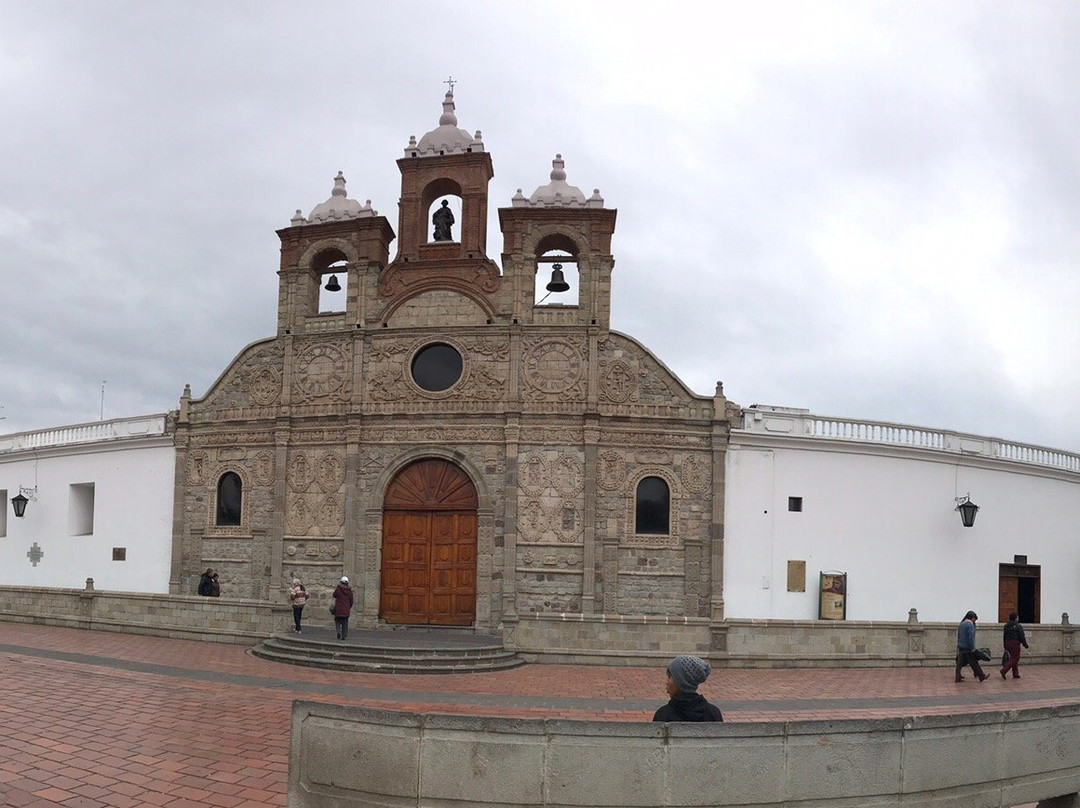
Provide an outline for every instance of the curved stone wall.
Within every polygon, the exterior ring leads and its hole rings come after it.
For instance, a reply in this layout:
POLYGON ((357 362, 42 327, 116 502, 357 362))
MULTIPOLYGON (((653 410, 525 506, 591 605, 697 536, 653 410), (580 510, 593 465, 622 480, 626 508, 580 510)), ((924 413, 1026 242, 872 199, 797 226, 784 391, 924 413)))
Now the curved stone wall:
POLYGON ((674 724, 591 722, 544 719, 512 719, 391 712, 300 701, 293 705, 288 808, 343 808, 347 806, 785 806, 866 806, 870 805, 947 806, 1013 806, 1075 794, 1080 788, 1080 705, 1016 711, 899 719, 816 721, 779 723, 674 724))

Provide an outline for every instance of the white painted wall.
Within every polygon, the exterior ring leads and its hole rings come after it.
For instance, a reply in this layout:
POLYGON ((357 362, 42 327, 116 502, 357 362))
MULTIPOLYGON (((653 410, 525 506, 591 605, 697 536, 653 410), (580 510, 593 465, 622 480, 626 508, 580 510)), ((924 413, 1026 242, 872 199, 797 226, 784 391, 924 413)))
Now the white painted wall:
POLYGON ((974 609, 986 623, 997 621, 999 563, 1012 563, 1015 555, 1027 555, 1029 564, 1041 566, 1041 621, 1058 624, 1064 611, 1075 621, 1080 612, 1080 474, 942 451, 803 438, 798 429, 784 436, 733 434, 727 464, 724 588, 726 616, 736 618, 817 619, 819 572, 836 570, 848 573, 847 617, 851 620, 904 621, 913 606, 925 621, 959 621, 968 609, 974 609), (807 592, 787 592, 787 560, 806 560, 807 592), (963 528, 953 498, 969 493, 980 508, 973 528, 963 528), (803 512, 788 512, 788 496, 802 496, 803 512))
POLYGON ((93 578, 97 589, 167 594, 170 570, 173 491, 175 453, 170 436, 101 440, 86 444, 27 449, 0 454, 0 490, 5 490, 6 535, 0 538, 0 584, 84 588, 86 578, 93 578), (93 535, 71 535, 69 520, 72 484, 94 483, 93 535), (14 518, 10 500, 21 488, 37 485, 37 499, 28 504, 24 518, 14 518), (35 567, 27 554, 36 542, 44 555, 35 567), (126 561, 112 561, 113 547, 126 547, 126 561))

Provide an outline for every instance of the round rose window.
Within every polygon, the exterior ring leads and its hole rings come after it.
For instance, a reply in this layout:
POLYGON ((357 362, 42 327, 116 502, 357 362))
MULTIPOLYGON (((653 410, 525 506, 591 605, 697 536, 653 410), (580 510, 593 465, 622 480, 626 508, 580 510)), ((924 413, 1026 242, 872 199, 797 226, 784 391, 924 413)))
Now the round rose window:
POLYGON ((449 389, 462 377, 463 361, 459 352, 452 346, 440 342, 423 347, 414 357, 411 366, 411 375, 417 385, 428 392, 439 392, 449 389))

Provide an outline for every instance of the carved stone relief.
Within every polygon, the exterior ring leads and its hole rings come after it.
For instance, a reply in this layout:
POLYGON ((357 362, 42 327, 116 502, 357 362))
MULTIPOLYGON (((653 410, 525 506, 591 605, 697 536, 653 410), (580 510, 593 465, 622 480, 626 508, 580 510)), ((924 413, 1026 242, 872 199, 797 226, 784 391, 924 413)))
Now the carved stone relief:
POLYGON ((188 484, 196 486, 203 486, 207 481, 207 477, 209 461, 209 454, 201 449, 190 452, 188 459, 188 484))
POLYGON ((322 454, 317 462, 315 474, 319 486, 324 493, 337 493, 345 481, 345 465, 341 456, 335 452, 327 452, 322 454))
POLYGON ((315 515, 310 506, 306 497, 302 495, 290 494, 287 501, 288 532, 292 535, 303 536, 308 534, 315 522, 315 515))
POLYGON ((371 362, 369 373, 368 394, 372 399, 392 401, 405 399, 411 397, 411 389, 405 378, 405 355, 408 351, 408 346, 396 339, 379 339, 372 341, 371 352, 371 362))
POLYGON ((623 485, 625 478, 625 462, 623 457, 619 452, 612 450, 607 450, 599 453, 598 462, 597 485, 602 489, 611 491, 619 489, 623 485))
POLYGON ((579 543, 583 540, 584 524, 584 468, 581 458, 568 453, 534 451, 524 456, 519 463, 519 540, 524 543, 579 543))
POLYGON ((294 536, 339 536, 344 523, 345 511, 342 489, 345 481, 345 466, 343 458, 339 452, 327 450, 317 453, 310 450, 292 452, 287 467, 287 483, 290 490, 286 506, 287 532, 294 536))
POLYGON ((256 453, 252 461, 253 478, 257 484, 264 486, 268 486, 273 484, 275 477, 275 461, 274 454, 270 451, 264 450, 256 453))
POLYGON ((250 376, 249 389, 252 400, 257 404, 264 406, 274 405, 280 399, 281 391, 281 373, 276 367, 264 366, 255 370, 250 376))
POLYGON ((586 363, 578 346, 566 339, 550 338, 526 345, 522 365, 523 381, 526 392, 533 398, 543 399, 556 398, 563 400, 567 398, 585 398, 585 377, 586 363))
POLYGON ((600 398, 614 403, 625 403, 638 401, 640 397, 640 384, 639 379, 644 376, 644 371, 638 372, 624 359, 600 360, 600 398))
POLYGON ((255 445, 273 444, 273 433, 269 431, 263 432, 216 432, 193 435, 191 442, 193 446, 206 447, 231 447, 242 446, 250 448, 255 445))
POLYGON ((706 492, 710 488, 711 476, 710 464, 700 455, 690 454, 685 457, 680 465, 680 475, 683 484, 688 491, 698 494, 706 492))
POLYGON ((302 493, 307 491, 315 475, 315 469, 308 455, 303 452, 295 452, 289 460, 287 479, 289 488, 295 492, 302 493))
POLYGON ((317 515, 317 521, 320 531, 324 535, 338 535, 344 523, 345 513, 344 502, 341 496, 337 494, 329 494, 323 500, 317 515))
POLYGON ((449 424, 441 426, 389 427, 373 427, 365 432, 365 442, 374 444, 456 443, 502 443, 504 439, 503 430, 498 426, 482 427, 449 424))
POLYGON ((296 362, 297 369, 294 380, 293 401, 297 404, 310 403, 317 400, 347 401, 351 395, 346 351, 339 345, 322 342, 308 346, 299 352, 296 362))
POLYGON ((194 415, 208 411, 218 412, 231 409, 242 410, 255 406, 265 406, 273 404, 280 398, 281 368, 283 361, 283 346, 276 341, 270 344, 258 346, 241 356, 236 363, 227 370, 221 381, 210 393, 204 401, 194 402, 192 406, 194 415))

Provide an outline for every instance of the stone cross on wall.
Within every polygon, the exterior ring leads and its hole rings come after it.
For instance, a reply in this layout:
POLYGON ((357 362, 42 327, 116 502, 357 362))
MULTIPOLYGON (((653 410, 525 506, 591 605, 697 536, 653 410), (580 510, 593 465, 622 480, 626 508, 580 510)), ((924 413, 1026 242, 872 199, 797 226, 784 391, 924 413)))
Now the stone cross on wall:
POLYGON ((31 560, 32 566, 36 567, 44 556, 44 554, 37 542, 34 542, 26 555, 31 560))

